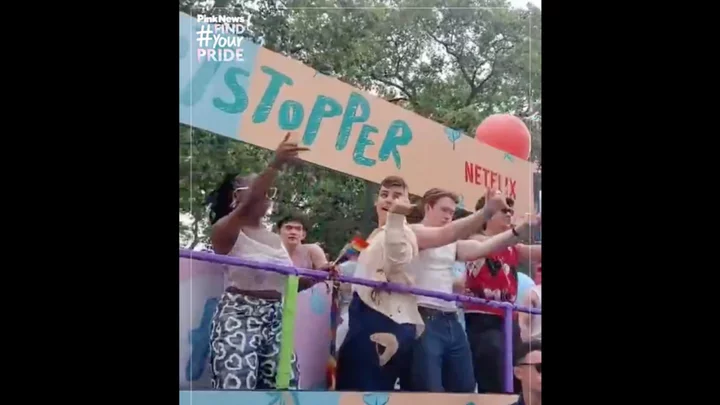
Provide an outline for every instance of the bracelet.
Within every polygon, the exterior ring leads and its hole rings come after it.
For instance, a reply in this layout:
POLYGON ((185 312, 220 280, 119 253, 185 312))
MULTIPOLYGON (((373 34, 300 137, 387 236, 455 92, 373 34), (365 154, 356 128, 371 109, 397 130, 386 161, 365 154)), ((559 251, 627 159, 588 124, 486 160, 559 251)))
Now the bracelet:
POLYGON ((511 230, 514 236, 520 238, 520 236, 516 229, 514 225, 511 225, 511 230))

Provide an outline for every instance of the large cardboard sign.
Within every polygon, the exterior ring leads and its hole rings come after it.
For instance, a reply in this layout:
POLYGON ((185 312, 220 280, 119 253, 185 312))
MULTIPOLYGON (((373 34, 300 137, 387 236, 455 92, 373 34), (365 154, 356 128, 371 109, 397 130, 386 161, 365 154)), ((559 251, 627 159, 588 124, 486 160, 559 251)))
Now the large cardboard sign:
POLYGON ((296 132, 302 143, 312 149, 301 156, 304 160, 377 183, 389 175, 400 175, 407 181, 413 194, 421 195, 431 187, 442 187, 461 194, 467 208, 472 209, 487 187, 498 189, 515 199, 517 213, 533 212, 532 165, 443 126, 333 78, 325 76, 297 61, 261 47, 249 41, 242 41, 244 60, 240 62, 198 62, 197 20, 180 12, 180 122, 265 148, 274 149, 286 131, 296 132))

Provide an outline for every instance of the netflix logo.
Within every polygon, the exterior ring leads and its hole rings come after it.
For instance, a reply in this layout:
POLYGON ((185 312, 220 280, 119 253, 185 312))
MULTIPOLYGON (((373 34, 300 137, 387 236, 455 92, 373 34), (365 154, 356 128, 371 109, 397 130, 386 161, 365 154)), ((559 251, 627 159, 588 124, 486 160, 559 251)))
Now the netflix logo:
POLYGON ((502 175, 498 173, 469 162, 465 162, 465 182, 483 186, 492 189, 497 189, 507 196, 515 200, 517 199, 515 189, 516 185, 516 181, 502 175))

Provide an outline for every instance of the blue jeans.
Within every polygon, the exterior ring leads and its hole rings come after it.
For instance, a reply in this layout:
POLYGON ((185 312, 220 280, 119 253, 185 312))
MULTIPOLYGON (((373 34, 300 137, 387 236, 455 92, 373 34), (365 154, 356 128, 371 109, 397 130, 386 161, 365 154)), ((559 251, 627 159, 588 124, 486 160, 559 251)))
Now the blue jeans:
POLYGON ((472 356, 467 337, 458 319, 457 313, 446 313, 421 307, 419 309, 425 323, 425 331, 413 348, 413 355, 411 377, 411 386, 413 391, 471 393, 475 391, 475 380, 473 370, 472 356))
POLYGON ((414 324, 399 324, 383 314, 367 306, 355 292, 349 308, 349 328, 345 339, 338 353, 336 390, 367 391, 393 391, 396 382, 406 368, 410 360, 416 329, 414 324), (397 350, 384 365, 380 366, 380 356, 385 352, 386 348, 372 341, 371 336, 380 333, 392 334, 397 342, 397 350))

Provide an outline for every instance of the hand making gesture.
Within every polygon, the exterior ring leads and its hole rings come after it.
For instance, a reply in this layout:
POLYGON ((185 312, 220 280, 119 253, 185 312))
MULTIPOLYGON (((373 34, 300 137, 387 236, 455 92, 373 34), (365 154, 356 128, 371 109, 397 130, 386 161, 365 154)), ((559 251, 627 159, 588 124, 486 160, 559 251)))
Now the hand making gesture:
POLYGON ((519 234, 521 239, 528 239, 530 236, 532 231, 536 229, 541 227, 541 216, 534 214, 525 214, 524 218, 520 225, 515 228, 517 233, 519 234))
POLYGON ((507 204, 506 199, 500 191, 488 188, 485 195, 485 204, 483 207, 484 212, 486 212, 488 217, 492 217, 495 213, 503 209, 509 208, 507 204))
POLYGON ((393 201, 391 205, 388 210, 388 212, 393 213, 399 214, 405 216, 409 215, 412 211, 415 205, 410 203, 407 197, 401 196, 393 201))
POLYGON ((271 163, 271 166, 277 169, 281 169, 284 164, 297 158, 300 152, 311 150, 306 147, 298 146, 297 140, 290 140, 291 133, 287 132, 283 140, 277 148, 273 159, 271 163))

